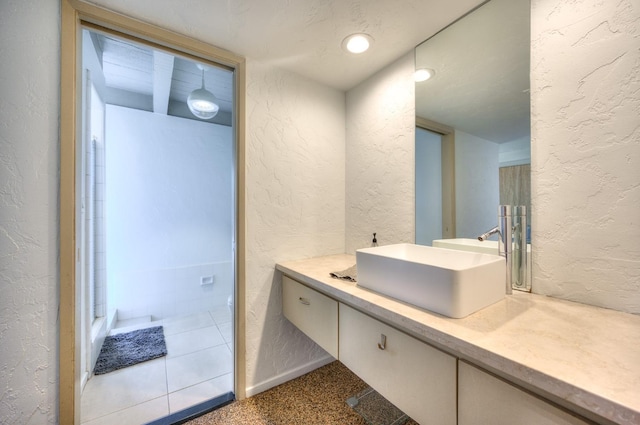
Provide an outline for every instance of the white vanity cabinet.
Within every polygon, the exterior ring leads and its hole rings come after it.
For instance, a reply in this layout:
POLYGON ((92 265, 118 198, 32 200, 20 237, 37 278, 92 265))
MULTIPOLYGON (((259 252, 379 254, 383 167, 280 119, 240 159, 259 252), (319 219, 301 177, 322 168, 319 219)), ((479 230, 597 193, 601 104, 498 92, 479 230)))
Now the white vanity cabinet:
POLYGON ((640 344, 617 344, 618 340, 636 341, 640 322, 634 315, 532 294, 518 292, 504 299, 501 304, 460 320, 443 318, 428 312, 373 293, 352 283, 330 278, 329 271, 347 269, 356 261, 353 255, 340 254, 277 264, 276 269, 284 275, 294 276, 309 288, 319 291, 339 303, 339 360, 400 408, 422 424, 454 423, 459 416, 459 425, 484 424, 548 424, 639 423, 640 399, 633 396, 640 374, 639 363, 628 360, 640 358, 640 344), (399 351, 395 335, 412 342, 405 345, 422 347, 427 354, 416 355, 401 342, 399 351), (582 339, 585 328, 590 328, 587 343, 594 356, 584 358, 584 344, 571 343, 582 339), (377 349, 382 333, 387 337, 385 350, 377 349), (569 367, 566 374, 557 375, 558 368, 569 367), (511 344, 504 344, 517 334, 522 336, 511 344), (567 359, 582 359, 567 366, 567 359), (431 419, 431 414, 447 417, 431 419), (489 372, 483 365, 493 365, 489 372), (616 333, 609 332, 615 324, 616 333))
POLYGON ((585 425, 589 423, 566 412, 545 401, 530 394, 465 362, 460 361, 458 371, 458 425, 490 424, 495 425, 585 425))
POLYGON ((420 424, 449 425, 456 425, 456 358, 430 346, 350 307, 340 303, 339 308, 339 333, 340 361, 384 397, 420 424))
POLYGON ((338 302, 286 276, 283 276, 283 312, 285 317, 333 357, 338 359, 338 302))

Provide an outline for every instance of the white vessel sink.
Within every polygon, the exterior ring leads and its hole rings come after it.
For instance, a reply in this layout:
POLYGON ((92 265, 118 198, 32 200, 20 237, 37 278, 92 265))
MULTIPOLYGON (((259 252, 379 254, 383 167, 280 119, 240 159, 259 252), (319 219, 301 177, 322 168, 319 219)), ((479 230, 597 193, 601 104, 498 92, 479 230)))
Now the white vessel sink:
POLYGON ((411 244, 392 245, 361 249, 356 251, 358 286, 389 296, 413 305, 453 318, 462 318, 502 299, 505 295, 505 261, 503 257, 495 255, 438 248, 411 244))

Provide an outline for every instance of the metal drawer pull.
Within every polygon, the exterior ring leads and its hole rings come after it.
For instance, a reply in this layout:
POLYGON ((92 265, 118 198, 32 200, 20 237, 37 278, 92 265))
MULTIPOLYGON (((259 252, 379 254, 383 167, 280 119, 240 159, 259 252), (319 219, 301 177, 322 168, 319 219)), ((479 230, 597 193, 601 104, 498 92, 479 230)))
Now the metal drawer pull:
POLYGON ((378 348, 381 350, 385 350, 386 346, 386 336, 383 334, 381 334, 380 342, 378 344, 378 348))
POLYGON ((310 305, 310 301, 307 298, 299 297, 299 300, 302 304, 306 305, 310 305))

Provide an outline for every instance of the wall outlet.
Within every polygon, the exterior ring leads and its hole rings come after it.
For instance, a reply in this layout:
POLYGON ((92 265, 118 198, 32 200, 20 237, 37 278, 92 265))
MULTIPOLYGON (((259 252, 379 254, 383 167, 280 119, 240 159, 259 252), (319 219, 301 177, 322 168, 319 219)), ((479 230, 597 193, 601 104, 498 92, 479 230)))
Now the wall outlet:
POLYGON ((215 276, 213 275, 209 275, 211 276, 202 276, 201 279, 200 285, 203 286, 208 285, 212 285, 214 284, 215 276))

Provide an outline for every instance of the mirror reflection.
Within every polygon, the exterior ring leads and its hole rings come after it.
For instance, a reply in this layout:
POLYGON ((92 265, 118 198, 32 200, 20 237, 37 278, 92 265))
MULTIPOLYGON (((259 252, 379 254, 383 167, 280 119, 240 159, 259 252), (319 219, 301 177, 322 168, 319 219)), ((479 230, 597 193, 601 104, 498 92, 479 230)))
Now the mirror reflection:
POLYGON ((528 0, 491 0, 419 45, 415 51, 416 69, 431 77, 423 81, 416 81, 416 244, 432 245, 432 240, 446 238, 472 238, 497 224, 497 208, 498 204, 525 205, 530 211, 530 106, 529 97, 530 5, 528 0))

